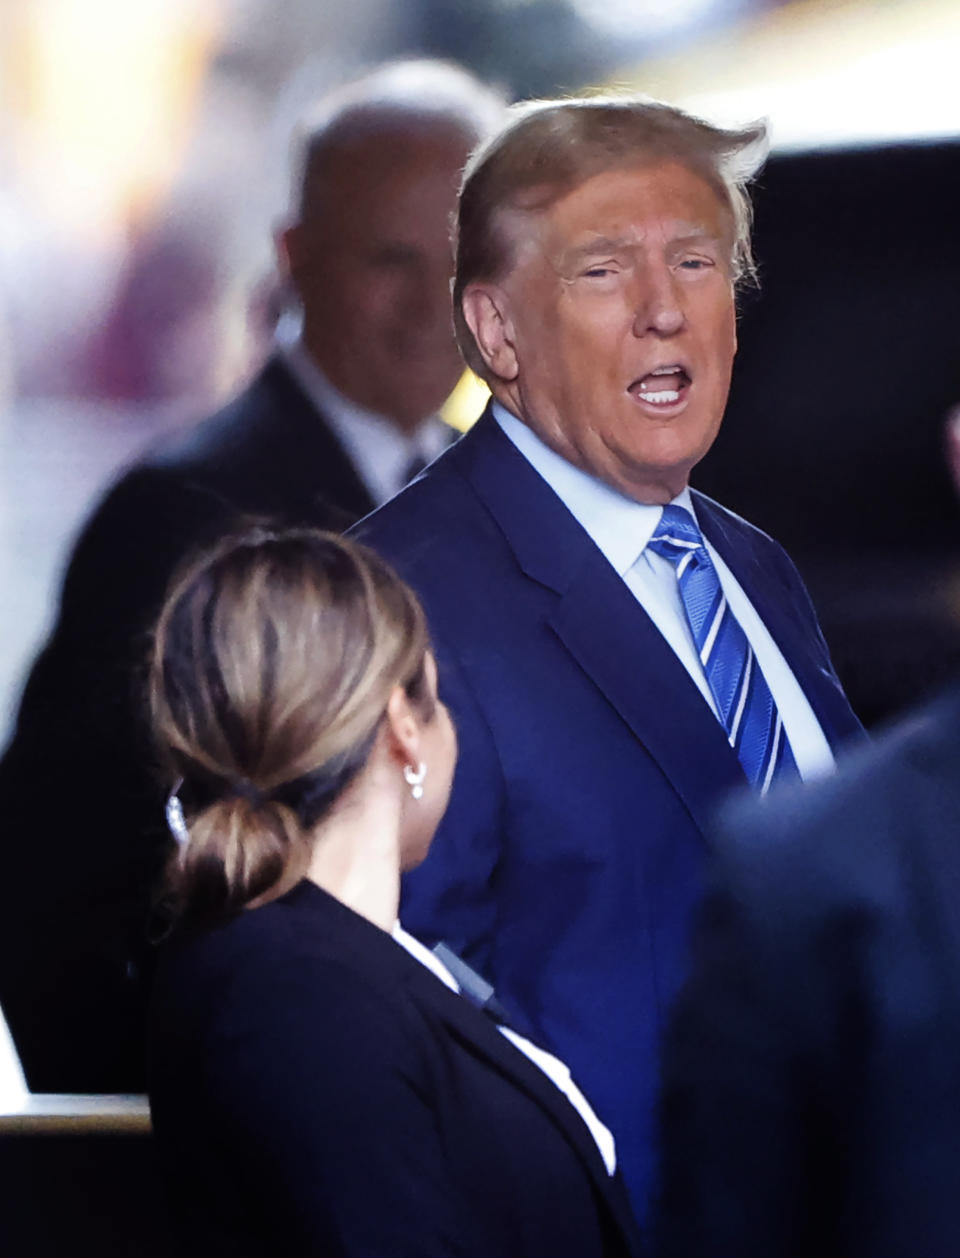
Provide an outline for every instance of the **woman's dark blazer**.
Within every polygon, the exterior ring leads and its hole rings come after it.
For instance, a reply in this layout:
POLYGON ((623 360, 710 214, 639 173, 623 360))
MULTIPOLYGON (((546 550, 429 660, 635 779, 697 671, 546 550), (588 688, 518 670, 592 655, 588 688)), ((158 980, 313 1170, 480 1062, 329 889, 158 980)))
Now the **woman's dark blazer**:
POLYGON ((174 1210, 191 1250, 208 1257, 225 1253, 359 1255, 365 1258, 500 1258, 596 1258, 637 1253, 632 1222, 619 1181, 610 1179, 585 1124, 553 1084, 505 1039, 488 1016, 449 989, 382 931, 306 880, 284 896, 213 930, 169 943, 161 965, 154 998, 151 1038, 150 1089, 154 1125, 174 1210))

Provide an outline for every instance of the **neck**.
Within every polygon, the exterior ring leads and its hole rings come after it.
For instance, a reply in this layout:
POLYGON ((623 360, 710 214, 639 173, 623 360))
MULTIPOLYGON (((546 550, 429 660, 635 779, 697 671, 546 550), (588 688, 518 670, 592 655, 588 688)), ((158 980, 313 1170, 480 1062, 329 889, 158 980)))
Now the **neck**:
POLYGON ((332 814, 317 827, 307 876, 313 881, 348 907, 389 933, 397 919, 400 890, 399 832, 401 797, 397 789, 373 789, 374 785, 365 772, 349 789, 332 814))

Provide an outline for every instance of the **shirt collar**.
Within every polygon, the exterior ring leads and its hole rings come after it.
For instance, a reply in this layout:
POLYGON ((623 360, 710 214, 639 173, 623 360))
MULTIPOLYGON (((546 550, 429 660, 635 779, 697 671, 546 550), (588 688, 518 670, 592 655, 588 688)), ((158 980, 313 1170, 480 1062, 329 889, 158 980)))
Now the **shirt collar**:
POLYGON ((301 339, 280 340, 278 351, 292 374, 330 426, 375 501, 380 504, 403 488, 410 465, 416 460, 430 463, 450 444, 450 427, 436 416, 427 417, 411 434, 404 433, 387 418, 360 406, 343 396, 328 380, 307 350, 301 339))
MULTIPOLYGON (((652 537, 664 510, 661 505, 639 503, 575 466, 544 443, 532 429, 498 403, 493 402, 493 415, 506 436, 561 499, 621 577, 632 567, 652 537)), ((689 488, 685 488, 672 502, 695 514, 689 488)))

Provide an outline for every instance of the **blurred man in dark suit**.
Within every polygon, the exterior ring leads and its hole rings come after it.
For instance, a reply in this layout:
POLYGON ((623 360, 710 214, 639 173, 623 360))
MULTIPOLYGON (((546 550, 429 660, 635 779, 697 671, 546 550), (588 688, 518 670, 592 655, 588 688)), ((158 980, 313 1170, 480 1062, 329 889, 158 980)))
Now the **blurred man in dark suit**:
MULTIPOLYGON (((954 1258, 960 1251, 960 687, 956 686, 847 762, 830 781, 772 796, 759 807, 730 814, 716 838, 717 870, 698 936, 695 970, 678 1003, 665 1057, 662 1114, 663 1162, 658 1254, 663 1258, 806 1258, 954 1258)), ((949 441, 960 486, 960 428, 955 420, 949 441)))
POLYGON ((357 533, 394 562, 424 600, 440 664, 441 688, 454 714, 462 749, 451 804, 428 860, 406 883, 403 915, 425 936, 446 938, 570 1065, 617 1138, 618 1158, 638 1214, 644 1211, 653 1168, 653 1120, 662 1020, 684 972, 689 914, 701 896, 706 829, 723 794, 749 782, 762 793, 780 772, 810 777, 833 768, 833 748, 859 728, 833 672, 808 596, 789 558, 771 538, 690 488, 690 474, 721 426, 736 346, 735 284, 750 265, 745 177, 762 156, 762 128, 722 131, 661 103, 628 97, 528 103, 470 160, 459 204, 455 310, 463 351, 492 387, 494 401, 478 423, 413 484, 361 524, 357 533))
POLYGON ((143 1086, 142 1029, 151 892, 165 849, 162 803, 152 782, 152 755, 141 718, 140 673, 153 620, 172 572, 183 557, 250 515, 333 528, 344 527, 393 494, 448 444, 454 433, 435 415, 462 371, 452 331, 448 292, 452 265, 449 227, 459 176, 470 149, 498 117, 500 100, 460 68, 432 62, 400 62, 382 68, 328 99, 305 136, 294 218, 278 240, 303 316, 298 336, 286 340, 243 394, 180 440, 154 451, 120 478, 84 528, 67 571, 58 622, 26 685, 13 739, 0 766, 5 891, 0 904, 0 999, 33 1090, 132 1091, 143 1086))

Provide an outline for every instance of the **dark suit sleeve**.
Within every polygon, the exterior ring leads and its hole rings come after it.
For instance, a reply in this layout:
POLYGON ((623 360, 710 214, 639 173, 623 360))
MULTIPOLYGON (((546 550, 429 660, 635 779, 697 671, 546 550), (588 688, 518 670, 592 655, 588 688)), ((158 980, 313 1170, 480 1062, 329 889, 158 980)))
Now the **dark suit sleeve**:
POLYGON ((167 845, 153 751, 145 717, 145 676, 152 625, 173 569, 194 544, 216 531, 226 518, 222 503, 149 468, 129 473, 107 496, 81 534, 67 571, 57 623, 25 686, 12 741, 0 765, 0 814, 3 818, 4 887, 0 909, 0 995, 32 1089, 59 1091, 133 1091, 143 1089, 143 975, 150 962, 148 919, 151 895, 167 845))
POLYGON ((440 691, 451 712, 458 735, 458 761, 451 801, 424 863, 404 879, 402 909, 403 922, 415 935, 432 943, 442 938, 482 973, 494 978, 493 943, 496 931, 496 879, 503 843, 505 796, 502 771, 495 742, 480 705, 453 653, 438 649, 440 691))
POLYGON ((283 966, 283 971, 245 980, 241 1011, 212 1043, 209 1057, 210 1103, 237 1158, 237 1175, 251 1175, 251 1191, 279 1205, 280 1227, 290 1239, 291 1252, 369 1258, 490 1258, 479 1221, 448 1174, 437 1107, 434 1071, 443 1069, 431 1031, 414 1010, 362 989, 355 975, 307 957, 283 966))
POLYGON ((657 1213, 658 1253, 664 1258, 744 1258, 774 1255, 785 1258, 832 1252, 835 1196, 843 1190, 843 1113, 856 1094, 855 1060, 860 1050, 863 1026, 859 979, 860 921, 827 912, 817 888, 822 876, 814 861, 806 864, 782 819, 766 803, 761 809, 734 810, 729 830, 716 836, 722 855, 699 921, 691 975, 676 1004, 665 1044, 660 1115, 662 1163, 657 1213))
POLYGON ((768 1005, 754 969, 749 937, 730 897, 718 893, 706 907, 698 942, 695 974, 680 998, 666 1044, 661 1110, 662 1155, 656 1252, 664 1258, 692 1258, 707 1254, 720 1258, 802 1253, 795 1245, 802 1174, 799 1151, 803 1118, 794 1095, 785 1033, 768 1005))

